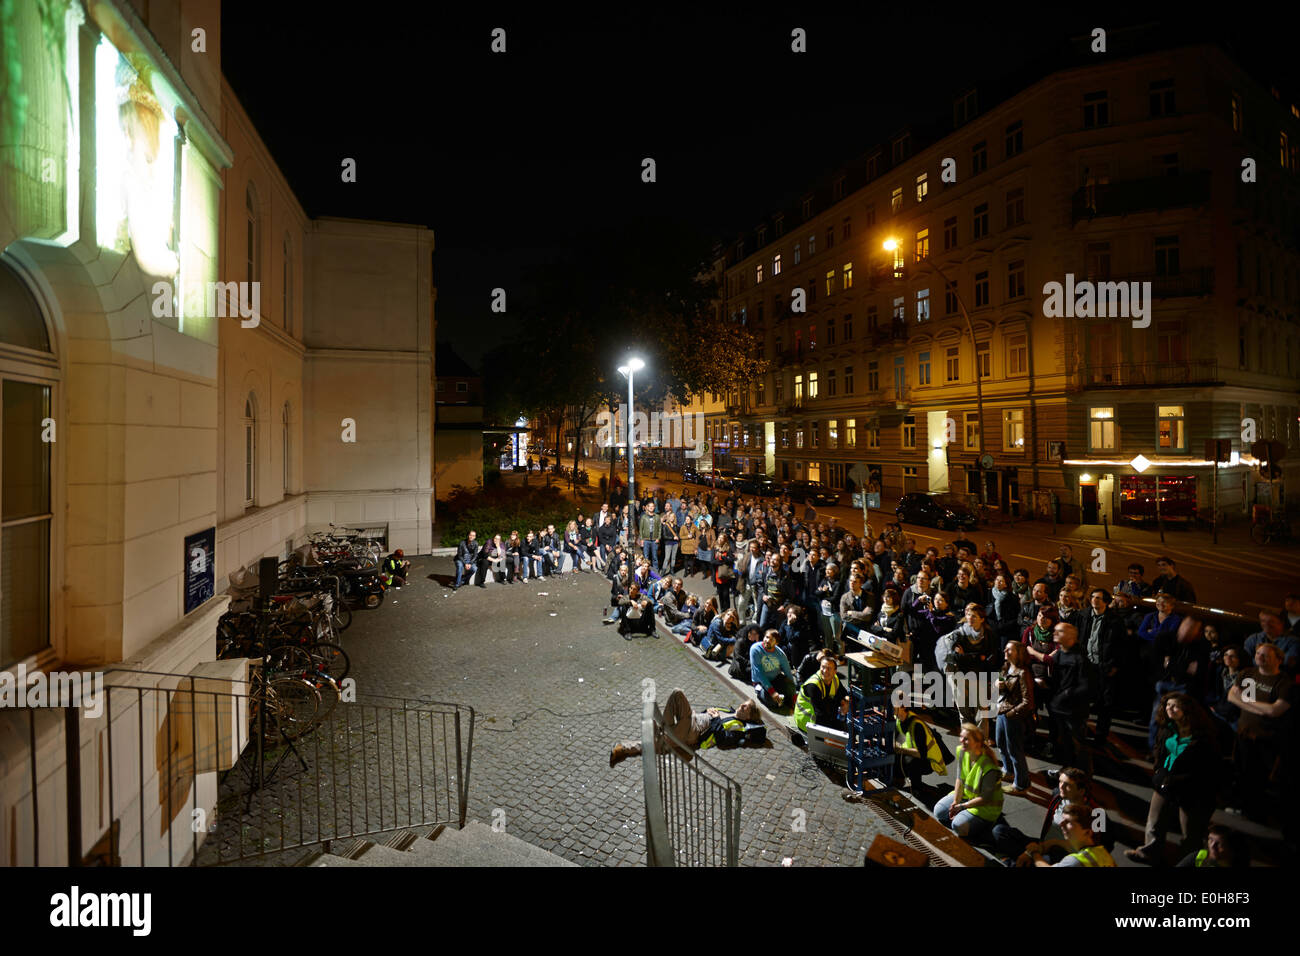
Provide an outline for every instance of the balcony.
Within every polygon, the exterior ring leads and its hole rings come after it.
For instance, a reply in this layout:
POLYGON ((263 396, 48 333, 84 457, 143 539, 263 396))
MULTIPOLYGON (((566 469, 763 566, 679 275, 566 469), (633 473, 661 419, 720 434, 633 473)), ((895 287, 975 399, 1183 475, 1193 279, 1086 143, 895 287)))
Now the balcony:
POLYGON ((904 410, 910 407, 911 403, 911 387, 904 385, 893 390, 894 407, 899 410, 904 410))
POLYGON ((1151 293, 1154 298, 1161 299, 1185 297, 1205 296, 1213 294, 1213 283, 1214 275, 1212 266, 1185 271, 1175 275, 1135 274, 1095 280, 1099 282, 1152 282, 1151 293))
POLYGON ((1195 172, 1082 187, 1072 195, 1072 225, 1097 218, 1196 206, 1208 204, 1210 196, 1210 174, 1206 172, 1195 172))
POLYGON ((1127 388, 1169 387, 1222 384, 1216 360, 1189 360, 1175 363, 1134 363, 1111 365, 1093 365, 1082 367, 1075 372, 1069 387, 1070 391, 1076 391, 1127 388))

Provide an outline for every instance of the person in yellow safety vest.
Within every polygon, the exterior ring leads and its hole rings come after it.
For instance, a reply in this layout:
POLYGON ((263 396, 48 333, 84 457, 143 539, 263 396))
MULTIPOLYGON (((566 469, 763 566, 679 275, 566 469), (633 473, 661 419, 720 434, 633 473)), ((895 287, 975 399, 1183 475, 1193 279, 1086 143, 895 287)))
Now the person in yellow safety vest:
POLYGON ((819 670, 801 686, 797 698, 795 712, 795 722, 799 731, 807 733, 808 724, 813 723, 843 730, 847 727, 844 718, 849 709, 849 701, 846 690, 837 675, 837 664, 835 656, 822 649, 818 654, 819 670))
POLYGON ((1060 826, 1071 850, 1055 865, 1043 857, 1041 844, 1031 844, 1026 850, 1037 867, 1114 867, 1115 863, 1109 852, 1103 847, 1094 843, 1091 816, 1085 807, 1073 803, 1062 810, 1060 826))
POLYGON ((1188 854, 1176 865, 1180 867, 1203 867, 1207 868, 1249 866, 1249 860, 1237 834, 1225 826, 1216 824, 1209 828, 1204 847, 1188 854))
POLYGON ((988 746, 983 732, 975 723, 963 722, 961 726, 957 755, 958 771, 953 791, 938 802, 932 811, 935 817, 961 836, 977 842, 991 837, 994 825, 1001 816, 1004 794, 1000 787, 1001 771, 988 746))
POLYGON ((946 775, 947 767, 936 736, 925 722, 904 704, 899 703, 894 706, 895 724, 894 751, 897 757, 896 764, 897 776, 908 779, 913 795, 923 788, 922 778, 932 772, 941 776, 946 775))

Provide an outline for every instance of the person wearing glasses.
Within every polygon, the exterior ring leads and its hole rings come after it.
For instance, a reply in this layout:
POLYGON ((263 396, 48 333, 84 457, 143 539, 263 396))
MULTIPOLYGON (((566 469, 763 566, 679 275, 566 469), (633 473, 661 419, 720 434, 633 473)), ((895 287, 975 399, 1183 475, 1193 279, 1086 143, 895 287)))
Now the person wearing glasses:
POLYGON ((1152 595, 1152 585, 1144 580, 1144 565, 1135 562, 1129 565, 1127 571, 1127 579, 1117 584, 1115 588, 1115 594, 1127 593, 1136 601, 1152 595))

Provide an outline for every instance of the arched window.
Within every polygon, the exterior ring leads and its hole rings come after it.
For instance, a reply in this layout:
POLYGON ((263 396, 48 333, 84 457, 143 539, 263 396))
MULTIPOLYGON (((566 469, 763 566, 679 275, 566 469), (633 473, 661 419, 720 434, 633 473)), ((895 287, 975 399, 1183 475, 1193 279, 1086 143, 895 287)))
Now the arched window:
POLYGON ((56 442, 55 423, 52 417, 53 391, 57 376, 51 364, 52 352, 50 336, 42 310, 24 281, 5 263, 0 260, 0 669, 26 659, 50 646, 51 557, 53 514, 51 479, 56 442))
POLYGON ((254 505, 256 494, 256 407, 255 397, 251 392, 246 399, 244 411, 245 454, 244 471, 244 503, 246 507, 254 505))
POLYGON ((283 406, 282 413, 282 483, 283 491, 286 496, 290 493, 291 483, 291 451, 290 428, 290 404, 286 401, 283 406))
POLYGON ((260 224, 256 192, 251 181, 246 189, 246 280, 250 283, 260 280, 259 262, 260 238, 260 224))
POLYGON ((292 333, 293 283, 293 249, 290 237, 286 234, 283 240, 282 249, 283 256, 282 271, 282 301, 283 327, 286 332, 292 333))

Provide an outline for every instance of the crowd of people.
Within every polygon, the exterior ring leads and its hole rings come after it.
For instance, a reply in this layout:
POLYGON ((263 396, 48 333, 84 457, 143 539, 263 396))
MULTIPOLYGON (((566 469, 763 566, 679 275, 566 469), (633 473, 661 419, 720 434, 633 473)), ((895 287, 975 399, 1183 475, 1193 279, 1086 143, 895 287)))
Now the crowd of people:
MULTIPOLYGON (((1139 862, 1161 863, 1170 819, 1177 817, 1185 848, 1209 855, 1210 817, 1219 805, 1258 820, 1275 819, 1292 844, 1297 757, 1292 729, 1300 651, 1300 594, 1286 594, 1276 610, 1260 610, 1255 634, 1229 633, 1195 608, 1196 593, 1170 556, 1157 559, 1154 580, 1135 562, 1113 588, 1093 584, 1067 543, 1040 569, 1010 566, 991 541, 961 539, 923 550, 894 523, 866 539, 786 497, 767 500, 659 489, 641 499, 634 522, 626 504, 572 520, 562 534, 553 527, 479 545, 473 531, 456 551, 456 587, 466 572, 494 573, 507 582, 564 571, 604 573, 610 583, 608 622, 627 637, 657 635, 656 614, 677 635, 754 687, 759 701, 805 728, 809 722, 842 727, 848 701, 840 673, 845 651, 908 644, 914 664, 954 692, 938 706, 927 700, 896 711, 899 774, 916 788, 923 776, 956 761, 957 786, 934 807, 937 818, 973 839, 988 841, 1025 866, 1038 862, 1054 847, 1075 865, 1105 865, 1106 849, 1092 850, 1081 826, 1067 823, 1069 798, 1053 811, 1054 839, 1024 840, 999 823, 1003 798, 1027 793, 1029 753, 1064 768, 1054 782, 1091 779, 1094 755, 1122 759, 1111 729, 1115 716, 1137 716, 1148 728, 1146 747, 1155 770, 1144 844, 1127 854, 1139 862), (961 721, 959 754, 951 757, 915 709, 961 721), (986 712, 959 693, 980 677, 997 691, 986 712)), ((1221 840, 1212 860, 1244 858, 1221 840)))

